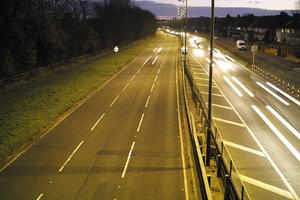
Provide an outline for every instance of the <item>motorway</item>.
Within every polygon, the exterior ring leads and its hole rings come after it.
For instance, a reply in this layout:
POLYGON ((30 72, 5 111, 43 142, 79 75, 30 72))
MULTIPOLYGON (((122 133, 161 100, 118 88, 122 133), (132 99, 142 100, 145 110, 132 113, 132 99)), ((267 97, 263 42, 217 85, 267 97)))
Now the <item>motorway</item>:
POLYGON ((74 111, 68 115, 42 138, 0 172, 0 199, 18 200, 35 199, 39 200, 44 199, 105 199, 109 200, 130 199, 187 199, 187 188, 182 148, 182 136, 179 127, 177 92, 176 59, 178 44, 177 38, 168 36, 149 47, 131 62, 87 100, 74 111))
MULTIPOLYGON (((212 114, 213 120, 232 159, 235 167, 232 178, 242 180, 246 191, 252 199, 300 199, 300 123, 300 104, 299 100, 292 98, 273 83, 268 82, 217 49, 214 54, 213 77, 212 114)), ((202 38, 190 36, 188 48, 189 52, 188 57, 189 66, 197 85, 206 103, 208 96, 208 78, 209 54, 207 42, 202 38)), ((229 157, 229 155, 224 155, 224 157, 229 157)), ((242 188, 238 188, 240 193, 242 188)), ((229 167, 229 159, 227 163, 229 167)))

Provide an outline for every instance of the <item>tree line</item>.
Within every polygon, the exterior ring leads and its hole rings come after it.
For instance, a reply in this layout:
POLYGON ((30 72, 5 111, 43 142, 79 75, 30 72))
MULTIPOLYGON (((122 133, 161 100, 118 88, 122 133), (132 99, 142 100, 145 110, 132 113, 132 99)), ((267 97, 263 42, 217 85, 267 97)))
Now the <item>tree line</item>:
POLYGON ((1 0, 0 5, 0 78, 7 77, 25 71, 66 60, 70 58, 98 51, 105 48, 113 48, 114 45, 123 45, 136 40, 155 34, 156 30, 156 21, 155 17, 151 12, 143 10, 135 5, 129 0, 1 0))

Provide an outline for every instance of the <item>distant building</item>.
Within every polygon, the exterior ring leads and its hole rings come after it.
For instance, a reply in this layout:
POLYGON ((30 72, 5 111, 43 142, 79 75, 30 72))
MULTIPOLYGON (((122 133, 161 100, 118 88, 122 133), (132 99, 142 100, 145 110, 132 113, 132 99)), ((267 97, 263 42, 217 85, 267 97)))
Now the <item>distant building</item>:
POLYGON ((300 21, 292 20, 288 22, 283 26, 276 29, 276 42, 284 44, 296 45, 300 45, 300 21))

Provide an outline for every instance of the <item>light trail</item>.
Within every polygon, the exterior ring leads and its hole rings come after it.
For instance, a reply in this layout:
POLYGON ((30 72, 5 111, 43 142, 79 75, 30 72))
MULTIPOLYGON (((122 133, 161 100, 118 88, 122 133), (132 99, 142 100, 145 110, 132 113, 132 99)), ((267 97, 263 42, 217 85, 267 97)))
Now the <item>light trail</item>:
POLYGON ((257 84, 268 92, 273 96, 284 104, 288 106, 289 104, 290 106, 290 104, 275 93, 259 82, 256 82, 257 84))
POLYGON ((267 81, 267 85, 268 85, 278 92, 285 96, 285 97, 289 99, 299 106, 300 106, 300 102, 291 96, 281 90, 272 84, 268 82, 267 81))
POLYGON ((233 84, 226 76, 223 76, 224 80, 228 83, 239 96, 242 97, 243 95, 233 84))
POLYGON ((247 88, 236 78, 233 76, 232 75, 232 79, 246 92, 249 96, 254 97, 254 94, 247 88))
POLYGON ((255 111, 263 120, 268 126, 275 134, 288 149, 296 159, 300 162, 300 155, 298 151, 295 148, 283 135, 271 122, 255 105, 250 106, 255 110, 255 111))
POLYGON ((299 139, 300 139, 300 133, 289 123, 278 113, 270 106, 266 106, 266 107, 280 122, 285 126, 299 139))

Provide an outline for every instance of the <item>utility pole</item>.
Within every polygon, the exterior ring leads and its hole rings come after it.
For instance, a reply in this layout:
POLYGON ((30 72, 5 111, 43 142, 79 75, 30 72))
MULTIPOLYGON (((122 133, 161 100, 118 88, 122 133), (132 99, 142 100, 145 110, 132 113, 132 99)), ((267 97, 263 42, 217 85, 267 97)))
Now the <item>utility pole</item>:
POLYGON ((187 21, 188 13, 188 9, 187 4, 188 0, 185 0, 185 4, 186 2, 185 7, 185 47, 184 60, 184 64, 185 68, 187 66, 186 64, 187 50, 187 23, 188 25, 187 21))
POLYGON ((209 84, 208 93, 209 91, 208 98, 208 120, 207 135, 206 154, 206 163, 205 161, 206 166, 210 166, 211 148, 211 140, 212 134, 211 123, 212 119, 211 115, 212 103, 212 85, 213 67, 213 59, 214 41, 214 17, 214 6, 215 8, 214 0, 211 0, 211 21, 210 40, 210 55, 209 74, 209 84))

